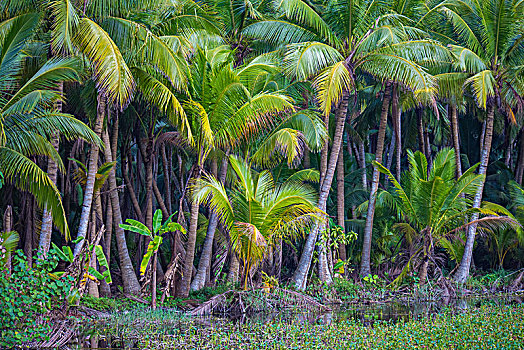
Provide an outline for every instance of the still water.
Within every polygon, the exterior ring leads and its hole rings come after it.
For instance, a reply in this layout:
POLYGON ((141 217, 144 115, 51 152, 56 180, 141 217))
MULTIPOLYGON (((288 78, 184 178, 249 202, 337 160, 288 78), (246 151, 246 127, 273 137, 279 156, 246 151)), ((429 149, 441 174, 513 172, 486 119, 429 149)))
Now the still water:
MULTIPOLYGON (((145 314, 141 311, 136 313, 130 312, 117 316, 122 325, 122 331, 129 333, 133 327, 143 327, 140 317, 158 320, 155 327, 167 328, 204 327, 228 327, 242 323, 263 323, 274 322, 320 324, 329 324, 351 319, 372 327, 374 322, 381 321, 397 322, 401 320, 405 321, 425 317, 430 318, 446 309, 456 312, 461 312, 466 309, 477 308, 486 303, 497 305, 521 304, 524 299, 519 296, 506 296, 492 297, 476 297, 460 299, 448 299, 437 301, 415 302, 411 301, 399 301, 379 303, 331 305, 332 310, 321 314, 294 312, 287 311, 230 317, 226 315, 221 315, 187 318, 178 313, 164 310, 151 311, 145 314)), ((108 340, 102 335, 95 336, 92 329, 86 327, 84 335, 76 340, 76 344, 71 344, 70 349, 95 349, 99 350, 120 349, 136 349, 130 344, 123 344, 113 337, 111 342, 113 347, 108 347, 108 340)), ((94 324, 93 327, 99 328, 101 324, 94 324)))

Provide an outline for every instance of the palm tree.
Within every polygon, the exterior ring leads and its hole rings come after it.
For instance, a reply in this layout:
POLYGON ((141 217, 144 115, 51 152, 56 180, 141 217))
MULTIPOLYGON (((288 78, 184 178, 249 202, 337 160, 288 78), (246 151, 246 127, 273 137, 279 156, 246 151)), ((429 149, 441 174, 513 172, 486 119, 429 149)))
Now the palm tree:
POLYGON ((305 169, 293 175, 281 184, 276 184, 270 172, 266 170, 259 173, 254 172, 246 162, 235 156, 230 156, 229 160, 236 177, 232 190, 228 193, 222 183, 212 176, 206 176, 195 180, 192 186, 193 201, 205 204, 211 209, 217 212, 219 217, 231 239, 233 249, 243 263, 244 288, 247 288, 250 275, 272 246, 280 239, 288 237, 293 238, 305 233, 319 217, 319 212, 315 205, 317 195, 313 188, 303 183, 310 173, 305 169))
MULTIPOLYGON (((275 67, 260 60, 254 60, 238 68, 233 68, 233 53, 228 47, 220 46, 211 50, 205 50, 199 49, 191 59, 191 73, 189 99, 183 103, 188 116, 189 124, 187 131, 187 139, 196 156, 196 162, 192 168, 191 175, 195 180, 201 177, 204 164, 212 149, 229 149, 254 132, 272 123, 271 116, 279 112, 293 109, 290 98, 278 92, 257 91, 253 83, 256 78, 275 70, 275 67)), ((180 295, 187 297, 189 290, 195 250, 199 206, 197 201, 192 201, 188 237, 180 295)))
POLYGON ((442 245, 442 240, 447 239, 456 232, 467 229, 470 225, 478 225, 489 228, 499 226, 509 225, 514 228, 520 225, 509 216, 501 216, 486 203, 482 208, 472 207, 472 200, 479 188, 483 184, 485 175, 475 173, 478 164, 466 170, 460 178, 456 179, 455 156, 454 149, 444 149, 436 155, 432 166, 428 169, 428 162, 424 154, 418 151, 414 153, 408 150, 409 169, 403 173, 400 183, 388 169, 379 163, 375 164, 380 171, 388 176, 394 187, 391 191, 394 201, 394 206, 402 213, 402 217, 405 222, 397 224, 393 227, 410 237, 418 238, 423 242, 411 259, 399 279, 403 277, 409 268, 413 265, 412 261, 419 255, 422 255, 419 273, 420 283, 425 284, 429 263, 434 260, 433 253, 435 246, 442 245), (473 213, 477 214, 475 218, 470 217, 473 213))
POLYGON ((39 15, 34 12, 17 16, 0 23, 0 86, 0 130, 0 169, 6 180, 21 189, 32 193, 40 206, 49 208, 55 226, 69 238, 69 231, 60 195, 54 183, 29 157, 40 155, 50 157, 57 165, 59 170, 63 171, 64 167, 59 155, 49 140, 57 133, 69 140, 80 138, 97 145, 101 144, 100 140, 85 124, 66 114, 58 113, 52 110, 53 104, 63 98, 58 88, 60 83, 66 81, 79 81, 81 66, 77 59, 53 59, 43 63, 39 60, 37 70, 29 75, 25 74, 28 62, 32 58, 38 58, 37 46, 32 46, 31 40, 39 23, 39 15))
MULTIPOLYGON (((457 58, 456 65, 461 72, 469 74, 463 87, 471 90, 478 106, 486 112, 485 122, 486 126, 483 142, 481 144, 481 154, 480 165, 478 170, 479 174, 486 174, 491 150, 494 120, 497 111, 515 121, 514 111, 519 104, 522 108, 521 95, 524 87, 523 72, 521 65, 524 49, 519 38, 523 29, 521 17, 524 9, 523 2, 489 0, 480 2, 468 0, 462 1, 449 0, 443 2, 432 8, 428 15, 436 15, 447 20, 446 24, 453 29, 454 35, 452 39, 456 41, 456 45, 449 45, 457 58)), ((468 229, 466 242, 463 257, 454 277, 457 282, 464 282, 469 275, 476 229, 476 225, 470 225, 468 229)), ((478 188, 473 205, 477 209, 481 206, 484 183, 478 188)), ((474 214, 471 221, 475 221, 479 214, 474 214)))
MULTIPOLYGON (((425 59, 429 61, 443 59, 447 54, 446 50, 427 40, 410 41, 409 28, 400 24, 397 16, 391 15, 391 4, 377 1, 364 1, 354 2, 350 0, 330 1, 322 11, 322 15, 312 6, 302 0, 285 0, 280 2, 278 10, 281 18, 257 22, 249 26, 244 30, 247 35, 266 40, 274 44, 286 45, 284 61, 284 70, 299 81, 315 77, 319 104, 326 118, 334 108, 336 116, 335 130, 332 142, 332 148, 326 173, 322 180, 318 205, 320 210, 325 211, 328 194, 330 189, 341 145, 344 125, 351 96, 356 96, 358 81, 365 75, 371 75, 376 79, 385 83, 384 102, 377 147, 377 159, 381 161, 390 95, 389 81, 398 82, 413 92, 418 100, 433 96, 434 80, 416 61, 425 59)), ((374 173, 365 233, 362 266, 362 274, 369 275, 369 251, 375 199, 378 187, 379 173, 375 169, 374 173)), ((307 274, 320 227, 311 232, 306 242, 298 268, 293 279, 297 288, 304 288, 307 274)), ((322 270, 326 271, 326 266, 322 266, 322 270)))

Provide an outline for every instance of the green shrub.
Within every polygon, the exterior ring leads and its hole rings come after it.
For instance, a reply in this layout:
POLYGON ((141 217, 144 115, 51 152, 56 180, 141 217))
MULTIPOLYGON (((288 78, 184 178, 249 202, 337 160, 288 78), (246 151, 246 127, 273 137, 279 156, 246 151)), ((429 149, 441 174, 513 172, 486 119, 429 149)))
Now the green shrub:
POLYGON ((56 267, 59 260, 52 249, 46 259, 36 259, 34 267, 30 267, 23 252, 19 250, 13 257, 13 272, 9 276, 6 271, 0 271, 0 329, 0 347, 12 347, 30 341, 45 340, 51 328, 49 320, 49 312, 60 307, 63 301, 70 290, 73 282, 71 276, 58 278, 51 273, 56 267))

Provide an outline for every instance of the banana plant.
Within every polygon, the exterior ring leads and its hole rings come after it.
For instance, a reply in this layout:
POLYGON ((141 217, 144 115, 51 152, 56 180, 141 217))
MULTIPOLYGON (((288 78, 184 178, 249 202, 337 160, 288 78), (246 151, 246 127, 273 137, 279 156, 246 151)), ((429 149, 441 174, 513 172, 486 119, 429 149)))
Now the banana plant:
POLYGON ((152 231, 144 224, 136 220, 131 219, 127 219, 125 224, 121 224, 119 225, 122 229, 143 235, 151 239, 150 240, 146 253, 143 258, 141 263, 140 270, 141 275, 145 275, 147 267, 153 257, 151 273, 152 271, 151 296, 151 305, 154 310, 156 307, 156 277, 157 255, 159 249, 163 241, 163 235, 170 232, 180 231, 185 234, 185 229, 178 223, 172 221, 172 217, 177 213, 173 213, 162 225, 162 213, 160 209, 157 209, 154 213, 152 231))

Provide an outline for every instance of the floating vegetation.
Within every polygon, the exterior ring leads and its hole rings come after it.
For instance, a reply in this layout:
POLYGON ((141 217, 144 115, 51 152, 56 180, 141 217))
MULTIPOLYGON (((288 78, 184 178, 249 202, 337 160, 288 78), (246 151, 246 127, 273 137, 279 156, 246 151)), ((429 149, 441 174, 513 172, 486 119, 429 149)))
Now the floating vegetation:
POLYGON ((329 313, 317 318, 315 322, 296 314, 292 322, 277 317, 269 321, 240 323, 214 318, 186 317, 164 310, 132 312, 112 317, 98 322, 96 336, 106 342, 108 346, 145 348, 150 349, 223 349, 239 348, 246 349, 364 349, 489 349, 493 348, 514 349, 521 349, 524 342, 524 305, 497 305, 488 301, 477 308, 462 310, 449 308, 438 314, 405 320, 401 318, 398 322, 378 321, 368 325, 353 319, 342 319, 329 313))

